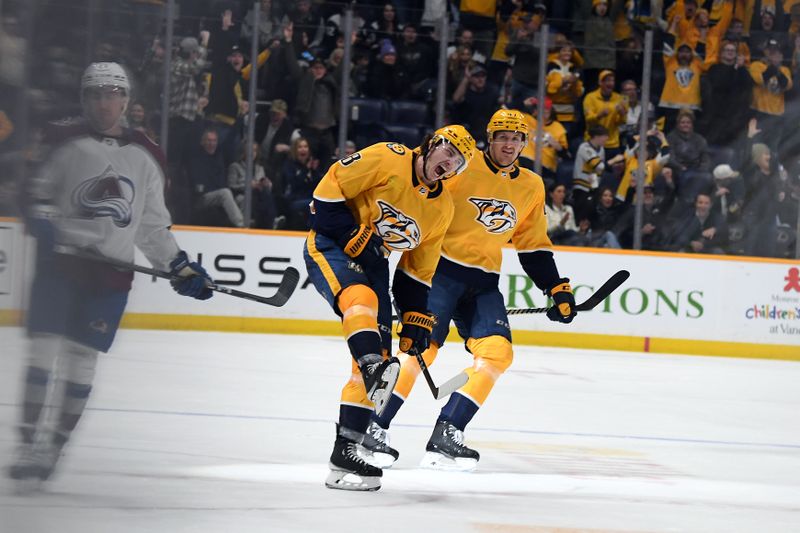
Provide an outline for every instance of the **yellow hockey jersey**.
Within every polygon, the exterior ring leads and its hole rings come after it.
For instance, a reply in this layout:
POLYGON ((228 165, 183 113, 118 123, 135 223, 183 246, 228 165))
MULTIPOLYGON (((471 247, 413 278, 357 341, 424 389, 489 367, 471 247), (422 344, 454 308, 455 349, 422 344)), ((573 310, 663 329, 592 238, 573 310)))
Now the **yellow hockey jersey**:
POLYGON ((444 236, 453 216, 454 208, 450 193, 438 182, 431 188, 426 187, 417 177, 413 169, 418 152, 396 143, 378 143, 353 154, 333 164, 317 186, 313 194, 315 202, 345 202, 357 223, 369 226, 379 235, 388 249, 403 253, 398 268, 414 279, 430 286, 439 257, 444 236))
POLYGON ((628 109, 627 105, 620 94, 614 91, 607 100, 602 95, 600 89, 596 89, 585 96, 583 104, 586 127, 585 136, 585 140, 589 139, 588 131, 589 127, 599 124, 607 128, 609 135, 605 148, 609 149, 618 148, 620 145, 620 126, 624 124, 626 120, 628 109), (617 109, 618 105, 622 106, 622 112, 617 109))
POLYGON ((751 78, 754 80, 753 93, 752 108, 763 113, 773 115, 783 115, 785 106, 784 97, 784 93, 788 90, 792 88, 792 75, 790 70, 785 66, 780 66, 779 71, 786 79, 786 85, 782 87, 778 80, 778 76, 774 75, 764 77, 769 65, 763 61, 756 61, 751 64, 750 69, 751 78))
POLYGON ((666 108, 678 109, 685 107, 699 111, 701 103, 701 76, 703 68, 702 62, 694 55, 689 65, 679 65, 677 57, 677 53, 670 55, 664 55, 664 64, 666 77, 658 106, 666 108))
POLYGON ((456 208, 454 217, 445 237, 442 249, 442 257, 456 264, 495 274, 500 272, 503 246, 511 240, 518 252, 528 252, 552 249, 552 244, 547 234, 547 223, 544 210, 545 194, 542 179, 532 171, 514 166, 510 169, 498 169, 485 154, 476 154, 463 174, 446 182, 445 187, 452 195, 456 208))
MULTIPOLYGON (((529 141, 522 150, 520 157, 524 157, 531 160, 535 160, 536 150, 536 137, 537 121, 535 117, 527 113, 522 113, 529 128, 529 141)), ((568 142, 566 130, 560 122, 554 120, 543 125, 543 136, 549 135, 554 140, 565 150, 568 148, 568 142)), ((546 143, 542 145, 542 166, 554 172, 556 172, 559 158, 557 150, 546 143)))

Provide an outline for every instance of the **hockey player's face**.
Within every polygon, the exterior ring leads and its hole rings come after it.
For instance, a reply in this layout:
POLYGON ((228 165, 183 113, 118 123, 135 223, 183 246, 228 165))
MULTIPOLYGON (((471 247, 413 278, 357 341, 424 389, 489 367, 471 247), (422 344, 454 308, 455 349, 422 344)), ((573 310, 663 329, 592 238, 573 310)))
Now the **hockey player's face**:
POLYGON ((500 166, 505 167, 514 163, 523 148, 525 143, 525 139, 523 134, 518 132, 504 131, 495 132, 489 148, 492 159, 500 166))
POLYGON ((127 97, 124 91, 118 88, 112 87, 91 87, 84 90, 83 99, 85 116, 95 130, 102 133, 111 132, 119 127, 119 121, 123 114, 127 104, 127 97))
POLYGON ((465 165, 465 159, 457 149, 448 142, 441 142, 432 148, 425 159, 425 164, 423 180, 427 186, 431 186, 437 181, 444 179, 448 179, 463 169, 465 165))

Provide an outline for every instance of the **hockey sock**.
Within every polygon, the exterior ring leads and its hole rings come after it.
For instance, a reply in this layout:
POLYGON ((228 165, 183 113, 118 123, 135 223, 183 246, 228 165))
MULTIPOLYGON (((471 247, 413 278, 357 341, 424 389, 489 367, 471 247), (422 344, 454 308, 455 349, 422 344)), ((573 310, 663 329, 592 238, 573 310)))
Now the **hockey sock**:
POLYGON ((84 410, 93 386, 71 382, 66 382, 64 394, 58 426, 58 430, 54 438, 56 444, 63 445, 77 425, 84 410))
POLYGON ((465 370, 470 380, 459 390, 466 396, 472 399, 479 405, 483 404, 497 381, 510 365, 513 359, 513 349, 509 340, 501 336, 491 336, 483 338, 470 338, 467 342, 467 347, 474 357, 473 366, 465 370))
POLYGON ((360 433, 365 433, 369 424, 372 412, 374 412, 368 408, 357 406, 341 404, 340 409, 339 422, 340 426, 360 433))
POLYGON ((363 356, 373 354, 382 354, 382 344, 377 322, 378 308, 378 298, 374 291, 365 285, 351 285, 344 289, 338 297, 338 305, 341 312, 344 334, 353 358, 357 361, 363 356))
POLYGON ((64 355, 65 361, 64 390, 57 430, 54 436, 54 444, 63 445, 77 425, 85 408, 92 389, 92 383, 94 378, 97 359, 97 350, 74 341, 68 340, 65 344, 65 351, 64 355))
POLYGON ((388 429, 392 420, 404 403, 405 400, 395 392, 391 396, 381 415, 379 416, 373 413, 372 418, 378 425, 384 429, 388 429))
POLYGON ((471 420, 477 412, 480 406, 468 397, 463 395, 458 392, 451 394, 447 403, 441 410, 438 420, 444 420, 451 423, 460 430, 464 431, 465 427, 471 420))
POLYGON ((29 366, 27 370, 23 404, 22 423, 20 430, 23 442, 27 444, 32 444, 34 440, 36 429, 47 395, 47 387, 50 375, 50 371, 34 366, 29 366))

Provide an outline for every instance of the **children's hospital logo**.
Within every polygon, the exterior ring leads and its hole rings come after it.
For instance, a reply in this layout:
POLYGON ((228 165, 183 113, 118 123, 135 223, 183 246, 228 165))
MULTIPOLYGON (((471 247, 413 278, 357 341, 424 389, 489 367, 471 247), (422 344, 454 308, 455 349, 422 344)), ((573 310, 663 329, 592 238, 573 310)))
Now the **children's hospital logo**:
POLYGON ((763 324, 769 324, 769 333, 796 336, 800 336, 800 268, 792 267, 787 270, 781 278, 776 279, 781 281, 774 286, 776 291, 772 294, 769 303, 762 303, 749 306, 745 309, 744 313, 746 320, 756 320, 763 324), (762 322, 766 320, 771 322, 762 322))
POLYGON ((784 280, 786 284, 783 289, 784 292, 788 292, 792 291, 800 293, 800 269, 795 267, 789 269, 788 273, 784 280))

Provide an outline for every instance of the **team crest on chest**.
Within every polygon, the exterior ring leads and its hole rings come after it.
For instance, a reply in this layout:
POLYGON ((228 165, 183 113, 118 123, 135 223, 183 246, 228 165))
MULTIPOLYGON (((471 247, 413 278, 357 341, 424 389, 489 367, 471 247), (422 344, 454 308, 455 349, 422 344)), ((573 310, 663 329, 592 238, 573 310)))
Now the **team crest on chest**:
POLYGON ((473 197, 467 198, 478 209, 477 221, 487 228, 487 232, 498 234, 511 230, 515 227, 517 220, 517 214, 513 205, 509 202, 502 200, 473 197))
POLYGON ((126 227, 131 223, 135 191, 133 183, 129 178, 118 175, 109 164, 103 173, 81 183, 74 191, 72 195, 72 201, 79 217, 92 218, 109 217, 118 228, 126 227))
POLYGON ((382 200, 376 200, 380 210, 380 216, 374 223, 378 233, 388 248, 399 251, 406 250, 410 250, 416 248, 420 243, 421 230, 418 224, 413 218, 409 217, 390 204, 382 200))

